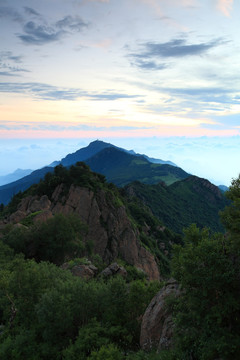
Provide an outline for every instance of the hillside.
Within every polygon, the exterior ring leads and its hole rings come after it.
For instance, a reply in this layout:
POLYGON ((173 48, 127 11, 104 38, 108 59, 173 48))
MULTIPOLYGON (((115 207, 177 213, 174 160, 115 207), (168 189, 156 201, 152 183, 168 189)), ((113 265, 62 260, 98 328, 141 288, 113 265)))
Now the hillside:
POLYGON ((150 184, 155 184, 160 181, 164 181, 168 185, 185 178, 190 175, 180 168, 166 164, 151 163, 143 156, 132 155, 113 147, 109 147, 101 151, 86 161, 92 170, 104 174, 108 180, 118 186, 123 186, 135 180, 150 184))
POLYGON ((146 185, 139 182, 135 182, 126 186, 125 190, 130 196, 139 198, 146 205, 151 209, 152 213, 156 216, 168 227, 177 233, 181 233, 183 228, 195 223, 200 227, 208 227, 213 231, 224 231, 219 219, 219 211, 224 209, 224 208, 229 202, 221 191, 207 180, 195 176, 191 176, 183 180, 177 182, 167 187, 163 182, 155 185, 146 185))
POLYGON ((122 151, 131 155, 143 157, 150 162, 155 163, 162 164, 166 164, 174 166, 176 166, 176 164, 175 164, 170 161, 165 161, 161 159, 157 159, 148 157, 148 156, 143 154, 143 155, 137 153, 136 154, 134 150, 127 150, 123 148, 118 147, 110 143, 107 143, 103 141, 98 140, 94 140, 96 141, 91 142, 87 147, 80 149, 73 153, 69 154, 58 162, 54 162, 54 166, 61 164, 64 166, 68 166, 73 165, 77 162, 80 161, 84 161, 92 157, 101 151, 108 148, 113 148, 122 151))
MULTIPOLYGON (((123 197, 114 185, 106 183, 104 176, 93 172, 83 163, 77 163, 77 166, 73 166, 68 170, 61 165, 56 167, 53 173, 48 173, 40 183, 32 186, 26 191, 15 196, 8 206, 4 210, 2 214, 2 225, 22 223, 20 224, 30 226, 39 221, 46 221, 59 214, 67 215, 75 213, 87 227, 87 231, 83 235, 83 243, 82 256, 89 256, 88 250, 91 243, 92 254, 98 254, 104 262, 108 264, 120 258, 130 265, 134 265, 146 273, 150 279, 158 279, 162 270, 167 271, 168 255, 171 243, 180 239, 171 232, 164 228, 161 222, 152 216, 147 209, 142 208, 138 204, 123 197)), ((30 243, 17 247, 28 257, 33 257, 39 261, 44 260, 54 261, 52 258, 41 257, 37 250, 33 250, 34 246, 29 239, 30 243)), ((62 262, 71 254, 66 253, 62 258, 62 262)))

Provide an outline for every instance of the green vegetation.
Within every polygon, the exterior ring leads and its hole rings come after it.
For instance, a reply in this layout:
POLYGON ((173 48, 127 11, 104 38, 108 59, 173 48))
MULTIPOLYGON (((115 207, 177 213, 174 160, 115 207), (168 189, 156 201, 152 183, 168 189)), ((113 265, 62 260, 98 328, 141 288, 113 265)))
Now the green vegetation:
POLYGON ((39 222, 29 227, 21 226, 10 228, 10 231, 4 236, 3 241, 14 249, 15 253, 23 253, 26 258, 34 258, 37 262, 44 261, 49 261, 58 265, 62 264, 65 261, 70 258, 80 256, 84 254, 85 246, 82 240, 82 236, 87 230, 86 226, 82 224, 82 223, 76 215, 72 214, 64 217, 62 214, 58 214, 44 222, 39 222))
POLYGON ((113 147, 109 147, 101 151, 86 161, 92 170, 105 175, 107 180, 120 187, 122 187, 136 180, 149 184, 154 184, 164 179, 169 185, 179 180, 186 179, 189 175, 180 168, 165 164, 152 164, 143 156, 138 156, 132 155, 113 147))
POLYGON ((228 232, 226 236, 219 234, 210 235, 207 229, 200 230, 195 224, 185 230, 184 246, 175 245, 172 263, 172 273, 182 286, 183 290, 181 297, 171 303, 176 325, 175 332, 175 349, 182 359, 196 359, 212 360, 219 358, 227 360, 232 359, 236 360, 240 358, 240 305, 239 301, 240 289, 239 279, 240 257, 240 232, 239 228, 240 216, 240 178, 234 180, 227 195, 232 202, 221 214, 221 218, 228 232))
MULTIPOLYGON (((21 199, 30 195, 35 196, 47 195, 50 199, 57 186, 61 185, 63 188, 62 202, 64 203, 66 194, 68 193, 70 186, 74 185, 84 187, 94 192, 96 198, 101 202, 101 189, 105 193, 108 206, 116 209, 123 206, 126 208, 130 219, 134 227, 138 229, 142 245, 154 255, 157 261, 161 274, 165 274, 169 273, 169 262, 171 250, 171 244, 181 242, 181 237, 175 234, 163 225, 163 223, 153 216, 148 207, 144 206, 137 198, 133 199, 129 199, 124 190, 117 188, 113 183, 107 183, 103 175, 92 172, 86 164, 77 162, 76 166, 72 166, 68 169, 60 165, 56 166, 53 172, 45 175, 44 179, 24 192, 16 195, 4 210, 2 216, 5 216, 11 212, 16 210, 21 199)), ((17 253, 21 252, 28 258, 33 258, 37 261, 50 261, 57 264, 61 262, 66 261, 72 257, 77 257, 86 255, 93 256, 93 242, 89 241, 83 242, 82 240, 87 230, 82 224, 78 224, 79 227, 77 236, 76 231, 72 226, 74 222, 77 223, 77 219, 73 220, 74 216, 61 219, 61 215, 49 220, 45 223, 39 224, 34 224, 34 218, 41 212, 35 212, 30 214, 20 222, 24 227, 14 228, 8 235, 5 241, 13 247, 17 253)), ((102 226, 107 229, 107 225, 102 218, 102 226)))
POLYGON ((127 185, 125 189, 128 194, 132 194, 151 209, 152 213, 167 227, 173 231, 181 234, 183 228, 195 223, 200 227, 209 227, 214 232, 219 231, 223 232, 224 230, 219 218, 219 211, 224 209, 225 206, 229 204, 229 202, 224 194, 220 193, 217 188, 212 185, 206 180, 195 177, 190 177, 184 180, 176 182, 170 186, 166 186, 163 182, 155 185, 148 185, 138 182, 127 185))
POLYGON ((67 360, 74 359, 102 359, 105 353, 106 359, 118 359, 123 358, 126 351, 135 351, 138 347, 141 316, 149 302, 159 288, 158 283, 149 283, 144 280, 138 280, 127 283, 122 277, 114 277, 108 281, 98 280, 85 281, 72 275, 69 271, 65 271, 50 263, 46 262, 37 263, 33 260, 25 260, 19 255, 14 256, 12 250, 0 241, 0 321, 1 325, 0 348, 0 359, 63 359, 67 360))
POLYGON ((125 206, 130 220, 137 231, 141 242, 156 258, 162 274, 168 277, 172 276, 181 284, 181 297, 168 299, 168 306, 172 313, 175 324, 174 333, 174 348, 168 351, 146 353, 139 349, 139 340, 141 319, 148 304, 162 286, 157 282, 148 282, 143 272, 120 260, 128 273, 126 278, 114 276, 109 279, 98 277, 87 281, 73 276, 70 270, 76 265, 89 264, 89 258, 101 271, 105 265, 99 255, 93 253, 93 245, 91 241, 85 243, 83 239, 88 229, 75 215, 64 216, 60 213, 42 223, 33 221, 38 212, 28 216, 18 226, 6 225, 0 243, 0 358, 4 360, 20 360, 24 359, 39 360, 213 360, 238 360, 240 356, 240 282, 240 178, 234 180, 226 195, 228 200, 222 197, 203 180, 192 177, 169 186, 162 184, 148 186, 137 182, 120 191, 112 184, 108 184, 103 176, 90 171, 86 165, 80 163, 68 170, 58 165, 52 174, 47 174, 43 180, 26 191, 15 196, 10 205, 1 211, 4 216, 17 207, 22 197, 35 194, 52 196, 56 186, 62 184, 66 193, 72 184, 90 188, 96 197, 100 197, 99 190, 106 192, 106 203, 113 208, 125 206), (221 219, 227 233, 213 232, 218 226, 216 222, 216 207, 222 208, 221 219), (170 229, 179 230, 182 224, 191 224, 193 211, 198 222, 183 229, 184 238, 165 227, 168 222, 170 229), (64 262, 68 262, 68 271, 58 267, 64 262))

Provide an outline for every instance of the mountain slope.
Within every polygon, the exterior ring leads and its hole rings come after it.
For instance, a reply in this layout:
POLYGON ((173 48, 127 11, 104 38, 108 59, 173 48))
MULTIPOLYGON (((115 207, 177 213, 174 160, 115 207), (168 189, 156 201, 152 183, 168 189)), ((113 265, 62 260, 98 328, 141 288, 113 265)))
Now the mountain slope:
POLYGON ((102 141, 97 140, 92 142, 88 145, 89 146, 80 149, 73 153, 67 155, 67 156, 60 160, 60 163, 64 166, 68 166, 76 164, 76 162, 85 161, 85 160, 90 158, 102 150, 109 147, 113 147, 113 145, 109 143, 106 143, 102 141))
POLYGON ((166 164, 174 166, 176 166, 177 165, 169 161, 165 161, 160 159, 151 158, 146 155, 143 154, 143 155, 136 153, 132 150, 127 150, 123 148, 118 147, 110 143, 107 143, 103 141, 97 140, 92 142, 88 145, 89 146, 80 149, 73 153, 69 154, 58 162, 54 162, 53 165, 54 166, 61 164, 64 166, 68 166, 76 164, 76 162, 83 161, 87 160, 101 151, 107 148, 114 148, 134 156, 145 157, 149 162, 161 164, 166 164))
POLYGON ((149 206, 153 214, 159 218, 165 225, 177 233, 181 233, 183 228, 188 226, 192 223, 196 223, 200 227, 208 227, 213 231, 223 231, 223 228, 220 222, 218 213, 228 204, 228 201, 222 192, 214 185, 207 180, 195 176, 191 176, 168 186, 162 183, 154 185, 148 185, 137 182, 128 185, 125 189, 129 195, 133 197, 135 196, 143 201, 145 205, 149 206))
MULTIPOLYGON (((80 250, 83 256, 90 256, 92 252, 100 256, 108 264, 120 258, 128 263, 141 269, 147 274, 150 279, 159 279, 159 269, 166 269, 168 261, 165 251, 171 247, 170 243, 180 240, 172 232, 163 228, 161 223, 146 210, 131 202, 131 207, 127 208, 127 202, 114 185, 106 183, 105 179, 102 175, 92 172, 83 162, 67 169, 60 165, 54 169, 54 173, 49 173, 39 184, 31 186, 28 190, 16 197, 4 210, 1 217, 5 220, 0 221, 0 228, 10 224, 23 224, 24 228, 19 225, 14 229, 19 229, 20 233, 15 236, 16 251, 24 253, 26 257, 34 258, 38 261, 54 261, 54 253, 45 248, 45 240, 33 244, 33 236, 28 237, 21 243, 21 232, 40 222, 44 222, 58 214, 65 215, 73 214, 77 215, 86 227, 86 231, 82 234, 84 246, 80 250), (47 257, 51 252, 51 260, 47 257), (142 220, 138 217, 140 213, 142 220)), ((66 251, 56 263, 59 265, 71 255, 66 251)), ((12 242, 11 235, 8 241, 12 242)), ((58 230, 53 228, 53 232, 58 230)))
POLYGON ((113 147, 109 147, 101 151, 86 161, 92 170, 105 175, 108 181, 112 182, 118 186, 123 186, 135 180, 150 184, 155 184, 160 181, 163 181, 167 184, 171 184, 182 179, 186 178, 190 175, 180 168, 165 164, 154 164, 148 161, 145 156, 133 155, 113 147))

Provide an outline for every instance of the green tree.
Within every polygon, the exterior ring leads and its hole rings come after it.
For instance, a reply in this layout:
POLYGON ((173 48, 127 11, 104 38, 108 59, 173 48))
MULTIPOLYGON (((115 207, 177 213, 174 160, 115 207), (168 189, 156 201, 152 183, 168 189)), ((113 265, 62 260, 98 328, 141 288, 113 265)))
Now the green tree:
POLYGON ((28 228, 23 226, 21 227, 14 228, 2 238, 4 242, 14 249, 15 253, 21 252, 28 258, 33 258, 37 261, 49 261, 58 265, 62 264, 67 259, 70 257, 75 257, 82 256, 84 252, 84 244, 82 240, 83 235, 87 232, 87 226, 83 224, 77 215, 73 214, 65 216, 62 214, 56 214, 54 217, 49 219, 45 222, 38 222, 28 228))
POLYGON ((123 360, 123 355, 121 351, 113 344, 108 344, 110 345, 104 345, 97 351, 93 351, 89 357, 88 356, 88 360, 123 360))
POLYGON ((183 289, 181 297, 177 300, 173 306, 175 317, 176 327, 175 331, 176 337, 176 346, 182 353, 183 359, 197 359, 212 360, 218 357, 225 359, 240 359, 240 353, 239 345, 240 341, 240 333, 239 274, 239 268, 234 267, 230 245, 226 247, 226 241, 223 235, 219 234, 210 236, 208 230, 204 229, 200 230, 194 224, 185 230, 185 246, 175 246, 172 264, 172 271, 173 275, 180 283, 183 289))

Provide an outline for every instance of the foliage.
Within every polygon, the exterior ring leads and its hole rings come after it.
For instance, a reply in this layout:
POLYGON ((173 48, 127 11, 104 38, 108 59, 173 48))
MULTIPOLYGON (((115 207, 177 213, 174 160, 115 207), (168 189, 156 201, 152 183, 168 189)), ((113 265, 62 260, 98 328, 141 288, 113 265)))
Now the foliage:
POLYGON ((181 283, 183 290, 181 297, 172 305, 175 314, 176 330, 175 328, 176 340, 176 347, 182 354, 183 358, 190 359, 201 359, 212 360, 220 357, 224 359, 238 359, 240 356, 239 346, 240 338, 240 311, 239 296, 240 292, 239 283, 239 266, 234 263, 232 255, 232 249, 230 243, 228 243, 222 234, 216 234, 210 237, 208 229, 200 229, 193 225, 185 230, 185 246, 176 245, 174 249, 174 254, 172 262, 172 268, 173 276, 181 283))
POLYGON ((34 224, 34 218, 41 213, 43 212, 41 211, 37 211, 35 212, 34 212, 30 214, 21 221, 21 224, 28 227, 34 224))
POLYGON ((166 164, 155 164, 151 163, 143 156, 136 156, 112 147, 103 150, 86 160, 86 162, 90 167, 92 169, 97 172, 105 175, 107 180, 120 187, 122 187, 136 180, 150 184, 155 184, 160 181, 164 181, 168 184, 172 184, 176 181, 183 179, 189 176, 187 173, 180 168, 166 164))
POLYGON ((122 354, 116 346, 112 344, 108 344, 110 345, 104 345, 97 351, 93 351, 89 357, 88 356, 88 360, 122 360, 122 354))
POLYGON ((128 349, 137 349, 140 327, 140 319, 146 307, 159 288, 158 284, 140 280, 129 282, 120 277, 115 277, 107 281, 97 280, 85 281, 72 275, 69 271, 65 271, 50 263, 44 262, 37 263, 33 260, 26 260, 20 255, 13 255, 12 251, 7 245, 0 242, 1 257, 0 280, 0 323, 3 324, 0 340, 0 359, 17 359, 30 358, 35 360, 60 359, 70 360, 77 359, 85 360, 89 357, 99 359, 103 356, 107 358, 121 358, 128 349))
POLYGON ((127 209, 129 215, 135 225, 139 231, 140 235, 141 244, 149 251, 154 255, 157 261, 160 271, 160 273, 166 276, 170 271, 170 267, 169 260, 171 252, 172 246, 171 244, 178 243, 182 242, 181 236, 176 234, 165 227, 162 223, 157 217, 153 215, 148 207, 144 205, 142 201, 136 197, 130 198, 125 196, 125 202, 127 209))
POLYGON ((65 261, 67 257, 75 257, 82 254, 84 247, 82 239, 83 234, 85 233, 87 229, 76 215, 73 214, 66 216, 58 214, 44 222, 39 222, 28 228, 24 226, 14 228, 3 237, 3 241, 14 249, 15 253, 19 253, 22 252, 27 258, 35 258, 38 262, 42 260, 52 262, 56 264, 61 264, 65 261))
MULTIPOLYGON (((63 270, 55 265, 69 260, 71 265, 87 262, 82 238, 87 230, 77 217, 58 215, 44 223, 33 224, 30 217, 24 225, 7 229, 0 243, 0 340, 0 358, 18 360, 22 359, 45 360, 116 360, 214 360, 218 358, 236 360, 240 358, 240 305, 239 301, 240 291, 239 279, 240 255, 240 179, 234 180, 227 195, 231 202, 221 214, 222 221, 228 231, 226 235, 220 233, 214 234, 206 228, 200 228, 196 225, 192 225, 184 230, 184 241, 163 226, 161 222, 153 216, 147 206, 143 206, 135 197, 129 200, 111 184, 106 184, 104 179, 93 173, 87 176, 89 169, 80 164, 68 170, 60 167, 38 185, 28 190, 33 193, 52 192, 56 184, 62 183, 67 187, 75 177, 75 183, 96 190, 97 186, 108 191, 109 207, 116 195, 115 206, 126 206, 131 220, 139 232, 142 243, 156 256, 167 273, 169 258, 167 251, 171 252, 170 239, 174 244, 174 252, 171 262, 172 275, 181 284, 182 292, 180 297, 168 301, 175 323, 175 346, 173 350, 147 353, 139 349, 139 340, 141 319, 148 304, 161 287, 158 282, 147 282, 144 275, 129 265, 124 264, 129 274, 127 279, 117 276, 107 280, 102 278, 86 281, 72 275, 70 271, 63 270)), ((103 261, 91 251, 92 245, 90 241, 87 245, 90 260, 103 266, 103 261)), ((187 198, 191 198, 192 188, 181 184, 175 187, 175 191, 180 186, 184 186, 187 198)), ((157 196, 156 186, 149 192, 149 199, 157 196)), ((159 184, 163 189, 167 193, 166 187, 159 184)), ((176 214, 180 213, 176 206, 176 214)), ((199 206, 201 213, 203 208, 199 206)))
MULTIPOLYGON (((230 203, 223 194, 214 195, 217 190, 212 184, 213 190, 210 183, 206 185, 202 179, 194 177, 191 177, 184 180, 178 181, 168 187, 163 183, 153 185, 149 185, 138 182, 131 183, 125 188, 127 193, 131 193, 151 209, 152 214, 160 220, 160 222, 173 231, 179 234, 182 234, 182 229, 194 223, 195 223, 200 227, 209 227, 212 231, 223 232, 224 229, 219 219, 219 211, 224 209, 224 207, 230 203)), ((138 217, 140 221, 142 217, 138 213, 138 217)))
MULTIPOLYGON (((169 273, 169 259, 171 251, 171 243, 181 242, 181 238, 163 226, 162 222, 157 219, 146 206, 143 206, 142 202, 137 199, 129 199, 125 191, 119 190, 113 183, 107 184, 103 175, 92 172, 86 164, 80 162, 70 168, 66 168, 61 165, 56 166, 52 173, 46 173, 45 177, 37 184, 33 185, 23 193, 20 193, 14 197, 14 201, 9 206, 11 209, 17 205, 22 198, 29 195, 36 196, 46 195, 50 198, 57 186, 61 184, 63 197, 59 200, 64 203, 66 195, 69 190, 70 186, 75 185, 87 188, 95 192, 96 199, 101 205, 102 197, 102 190, 104 191, 107 205, 114 210, 120 207, 126 207, 131 224, 139 230, 141 243, 146 248, 155 256, 161 272, 163 275, 169 273)), ((84 230, 76 235, 69 221, 65 219, 61 220, 59 216, 55 217, 55 220, 48 220, 46 224, 38 224, 33 220, 39 212, 31 213, 21 221, 21 224, 29 228, 29 229, 24 228, 14 229, 5 237, 4 241, 12 246, 16 252, 23 252, 26 257, 34 258, 38 261, 43 260, 47 260, 59 264, 64 261, 87 254, 90 257, 94 256, 93 250, 94 246, 93 241, 89 240, 84 243, 81 240, 84 230)), ((108 224, 101 218, 101 223, 108 231, 108 224)))

